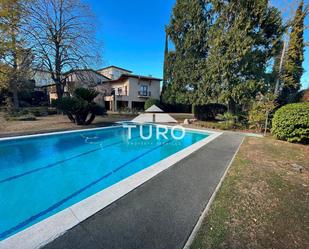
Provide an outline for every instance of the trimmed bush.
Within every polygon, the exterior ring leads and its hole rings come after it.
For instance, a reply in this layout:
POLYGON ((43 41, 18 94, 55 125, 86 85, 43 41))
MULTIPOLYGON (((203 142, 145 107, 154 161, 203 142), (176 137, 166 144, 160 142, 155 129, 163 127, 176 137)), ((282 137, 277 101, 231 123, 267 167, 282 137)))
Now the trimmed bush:
POLYGON ((156 105, 156 106, 160 107, 160 101, 156 99, 150 98, 148 99, 147 99, 144 105, 144 108, 145 110, 151 107, 152 105, 156 105))
POLYGON ((74 92, 73 96, 63 97, 62 99, 58 99, 56 102, 57 109, 65 113, 72 122, 78 125, 88 125, 92 123, 98 113, 101 115, 105 112, 105 108, 100 108, 94 101, 94 100, 98 94, 95 90, 88 89, 82 88, 77 88, 74 92))
POLYGON ((219 114, 223 114, 227 111, 227 107, 224 105, 216 103, 210 103, 212 104, 202 105, 195 105, 193 109, 193 112, 196 119, 204 121, 208 121, 215 120, 216 116, 219 114))
POLYGON ((309 101, 304 103, 300 103, 290 104, 284 106, 277 110, 272 121, 272 127, 271 131, 274 136, 278 139, 285 140, 289 142, 296 142, 308 144, 309 142, 309 101))

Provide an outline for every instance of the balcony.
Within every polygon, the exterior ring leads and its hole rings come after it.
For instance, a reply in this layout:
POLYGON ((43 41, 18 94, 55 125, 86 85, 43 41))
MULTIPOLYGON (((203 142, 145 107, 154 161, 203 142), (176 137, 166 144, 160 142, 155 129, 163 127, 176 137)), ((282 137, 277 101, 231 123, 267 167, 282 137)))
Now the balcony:
POLYGON ((138 97, 143 98, 147 98, 151 97, 151 92, 149 91, 138 91, 138 97))

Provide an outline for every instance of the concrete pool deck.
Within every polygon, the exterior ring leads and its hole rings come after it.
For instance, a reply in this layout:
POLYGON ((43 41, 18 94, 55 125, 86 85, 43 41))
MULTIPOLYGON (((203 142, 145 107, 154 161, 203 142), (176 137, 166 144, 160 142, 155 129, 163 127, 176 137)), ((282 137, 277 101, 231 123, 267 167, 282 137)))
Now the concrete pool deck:
POLYGON ((148 181, 142 185, 71 229, 43 248, 49 249, 53 248, 62 249, 76 248, 85 249, 105 248, 130 249, 145 248, 150 249, 155 248, 178 249, 183 248, 193 229, 225 172, 243 139, 243 136, 229 133, 225 133, 203 147, 148 181))

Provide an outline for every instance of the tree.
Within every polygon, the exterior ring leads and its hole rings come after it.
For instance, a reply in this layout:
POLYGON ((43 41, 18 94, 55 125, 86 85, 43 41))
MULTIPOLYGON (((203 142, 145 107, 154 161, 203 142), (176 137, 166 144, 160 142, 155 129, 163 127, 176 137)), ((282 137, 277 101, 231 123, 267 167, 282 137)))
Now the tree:
POLYGON ((274 56, 274 52, 280 42, 283 30, 279 11, 273 7, 269 7, 268 1, 250 0, 252 1, 229 1, 215 5, 215 12, 218 17, 213 26, 210 33, 211 37, 211 47, 206 65, 207 72, 204 76, 209 78, 213 85, 200 85, 208 91, 210 87, 216 91, 220 101, 228 103, 229 109, 232 113, 236 112, 243 106, 248 104, 256 95, 260 91, 265 92, 266 69, 269 61, 274 56))
POLYGON ((304 2, 305 1, 301 0, 298 7, 292 24, 288 49, 284 66, 283 81, 282 96, 286 96, 286 97, 290 94, 296 93, 300 89, 301 83, 300 83, 302 75, 304 70, 303 69, 302 64, 304 60, 304 19, 306 14, 304 10, 304 2))
POLYGON ((72 97, 64 97, 56 101, 56 108, 65 113, 72 122, 78 125, 88 125, 92 123, 95 118, 96 114, 99 114, 100 108, 94 101, 98 94, 96 91, 83 88, 76 88, 72 97))
POLYGON ((165 99, 169 100, 173 99, 176 103, 191 104, 194 102, 194 94, 196 90, 198 82, 201 80, 201 76, 199 68, 203 59, 205 59, 208 51, 207 33, 211 22, 208 6, 209 2, 205 0, 177 0, 174 7, 170 23, 166 29, 166 31, 176 50, 168 53, 172 56, 168 56, 168 65, 166 71, 172 70, 172 71, 168 76, 166 89, 168 88, 167 92, 174 96, 165 96, 165 99))
POLYGON ((22 88, 29 78, 32 60, 31 55, 31 50, 26 48, 26 41, 23 35, 23 26, 28 13, 24 7, 24 1, 18 0, 0 0, 0 80, 1 82, 0 87, 8 90, 12 94, 13 98, 14 107, 17 108, 19 107, 18 91, 22 88))
POLYGON ((58 98, 62 98, 66 79, 64 76, 64 72, 74 69, 87 67, 91 64, 95 64, 100 59, 100 47, 96 38, 95 20, 88 6, 80 2, 80 0, 32 0, 28 6, 29 12, 31 13, 27 29, 29 39, 30 38, 32 47, 35 57, 36 66, 49 72, 56 86, 58 98))
POLYGON ((276 8, 270 7, 267 0, 252 0, 248 1, 192 0, 188 1, 178 0, 175 5, 170 23, 167 29, 168 34, 175 47, 175 51, 169 52, 167 69, 168 75, 167 86, 162 99, 179 103, 203 105, 212 102, 228 103, 229 109, 233 113, 247 105, 258 92, 267 90, 266 77, 267 79, 266 69, 270 61, 276 54, 277 48, 280 44, 283 28, 280 13, 276 8))
POLYGON ((163 82, 161 94, 164 94, 165 90, 166 90, 168 77, 167 78, 168 72, 167 73, 168 67, 168 57, 169 53, 168 46, 168 35, 166 32, 165 46, 164 53, 164 57, 163 74, 163 82))

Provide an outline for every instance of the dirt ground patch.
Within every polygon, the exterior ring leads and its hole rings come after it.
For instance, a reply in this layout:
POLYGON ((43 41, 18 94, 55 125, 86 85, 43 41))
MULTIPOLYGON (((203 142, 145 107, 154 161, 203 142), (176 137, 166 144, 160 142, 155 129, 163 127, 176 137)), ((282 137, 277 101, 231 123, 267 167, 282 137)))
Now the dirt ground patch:
POLYGON ((270 248, 286 249, 297 248, 309 249, 309 146, 288 143, 271 139, 262 139, 249 137, 245 140, 216 197, 191 248, 197 249, 208 248, 251 248, 255 249, 270 248), (300 166, 302 167, 302 173, 299 172, 300 166))

